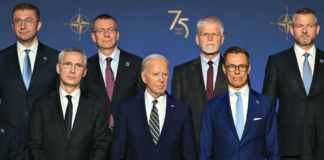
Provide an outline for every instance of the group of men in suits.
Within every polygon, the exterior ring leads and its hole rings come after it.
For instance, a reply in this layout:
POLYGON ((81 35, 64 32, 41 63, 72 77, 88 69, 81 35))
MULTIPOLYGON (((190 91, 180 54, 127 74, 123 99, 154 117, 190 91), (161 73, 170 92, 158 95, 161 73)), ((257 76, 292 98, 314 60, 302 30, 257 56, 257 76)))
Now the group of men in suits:
POLYGON ((124 51, 116 46, 119 36, 116 19, 106 14, 99 15, 92 23, 92 38, 98 47, 98 53, 88 59, 81 49, 70 47, 59 52, 39 42, 37 38, 37 33, 42 25, 38 8, 30 4, 22 3, 15 7, 12 14, 12 26, 17 39, 16 43, 0 52, 0 98, 2 102, 0 109, 0 146, 4 146, 5 150, 0 150, 1 159, 151 159, 228 159, 280 159, 294 160, 323 159, 322 148, 322 134, 324 130, 321 122, 324 112, 321 106, 324 97, 323 68, 324 52, 315 47, 314 42, 319 29, 315 12, 306 8, 297 10, 293 16, 293 23, 290 30, 296 42, 292 48, 269 57, 262 91, 263 95, 252 90, 248 75, 251 68, 248 52, 240 47, 231 47, 221 57, 220 48, 224 41, 224 27, 219 19, 211 16, 200 19, 197 25, 196 43, 200 46, 200 56, 196 59, 174 67, 171 91, 171 96, 166 92, 169 76, 169 62, 164 56, 155 54, 144 59, 124 51), (275 111, 277 99, 279 99, 278 117, 275 111))

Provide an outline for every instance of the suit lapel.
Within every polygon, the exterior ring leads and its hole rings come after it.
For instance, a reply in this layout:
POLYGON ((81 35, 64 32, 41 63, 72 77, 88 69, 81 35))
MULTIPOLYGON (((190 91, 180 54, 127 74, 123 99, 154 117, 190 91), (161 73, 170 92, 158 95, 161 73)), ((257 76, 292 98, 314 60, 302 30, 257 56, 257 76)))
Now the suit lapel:
POLYGON ((155 145, 153 141, 152 134, 151 136, 150 130, 148 124, 148 122, 146 112, 145 102, 144 95, 145 92, 142 92, 142 93, 136 96, 136 98, 138 101, 138 103, 134 104, 136 108, 138 116, 139 116, 142 126, 144 130, 144 131, 153 144, 155 145))
POLYGON ((79 101, 78 107, 72 129, 70 138, 69 139, 69 143, 72 140, 78 129, 82 124, 86 116, 91 105, 92 104, 88 101, 88 97, 86 93, 82 91, 81 92, 81 93, 79 101))
POLYGON ((192 72, 196 81, 196 83, 198 86, 199 91, 197 92, 200 92, 204 101, 207 102, 207 94, 206 92, 204 83, 202 70, 200 57, 197 58, 197 59, 193 61, 192 66, 192 72))
POLYGON ((30 82, 29 91, 31 90, 34 85, 35 85, 38 78, 41 77, 43 71, 48 61, 47 59, 51 58, 49 53, 44 51, 44 47, 42 43, 39 42, 36 57, 34 67, 31 80, 30 82))
POLYGON ((224 63, 224 59, 220 54, 220 58, 218 66, 217 78, 215 82, 215 85, 213 93, 213 97, 214 97, 220 94, 221 92, 221 90, 222 86, 226 86, 225 87, 229 84, 225 83, 227 82, 227 78, 223 71, 222 66, 224 63))
POLYGON ((252 89, 250 89, 249 96, 248 109, 247 113, 246 122, 244 128, 243 134, 241 140, 243 139, 248 132, 249 128, 254 120, 255 117, 262 105, 262 103, 259 99, 259 98, 252 89), (256 102, 258 101, 259 103, 256 102))
POLYGON ((324 53, 318 49, 316 47, 316 54, 315 61, 314 72, 312 81, 310 91, 309 90, 309 95, 313 95, 314 90, 316 87, 316 85, 321 75, 323 67, 324 67, 324 62, 323 64, 324 58, 324 53), (319 62, 321 61, 322 63, 319 62))
POLYGON ((20 87, 21 85, 22 90, 26 92, 27 90, 23 80, 22 73, 20 67, 18 56, 17 49, 17 45, 16 43, 10 47, 12 48, 7 56, 7 63, 11 72, 11 73, 14 78, 18 83, 17 83, 20 87))
POLYGON ((107 93, 105 84, 101 70, 101 68, 99 62, 99 56, 98 54, 100 53, 97 53, 92 61, 92 65, 88 67, 92 67, 91 71, 92 77, 92 78, 97 80, 98 82, 98 86, 99 86, 98 88, 100 92, 102 92, 103 96, 104 94, 106 98, 105 99, 108 103, 106 104, 110 104, 110 99, 109 101, 108 93, 107 93))
POLYGON ((238 137, 237 132, 235 127, 233 118, 232 113, 231 107, 230 105, 229 94, 228 90, 224 93, 225 95, 226 96, 221 99, 222 102, 219 104, 224 104, 224 106, 221 106, 220 112, 221 112, 226 122, 229 126, 233 133, 236 137, 238 140, 238 137))
POLYGON ((58 89, 53 92, 52 91, 51 95, 50 95, 52 99, 48 101, 50 107, 53 112, 55 119, 66 140, 67 140, 67 136, 64 121, 63 114, 61 104, 59 93, 59 91, 58 89))
POLYGON ((120 54, 118 66, 117 77, 115 83, 113 94, 113 98, 111 99, 116 99, 114 98, 118 96, 116 96, 120 88, 123 84, 123 81, 125 77, 125 75, 127 75, 129 71, 132 66, 131 66, 132 64, 127 65, 129 66, 124 65, 127 63, 125 62, 129 62, 128 55, 123 52, 125 51, 120 50, 120 54))
POLYGON ((157 143, 159 143, 165 134, 169 125, 172 120, 173 114, 177 106, 174 105, 173 100, 166 92, 167 100, 166 109, 166 113, 164 123, 163 125, 161 134, 159 138, 159 142, 157 143), (174 107, 171 107, 172 106, 174 107))
POLYGON ((295 77, 296 81, 299 85, 304 94, 306 95, 306 91, 304 86, 303 83, 300 72, 297 61, 296 55, 294 51, 294 50, 293 46, 289 51, 289 53, 287 53, 288 59, 287 64, 285 64, 289 67, 286 69, 290 71, 288 72, 291 72, 294 77, 295 77))

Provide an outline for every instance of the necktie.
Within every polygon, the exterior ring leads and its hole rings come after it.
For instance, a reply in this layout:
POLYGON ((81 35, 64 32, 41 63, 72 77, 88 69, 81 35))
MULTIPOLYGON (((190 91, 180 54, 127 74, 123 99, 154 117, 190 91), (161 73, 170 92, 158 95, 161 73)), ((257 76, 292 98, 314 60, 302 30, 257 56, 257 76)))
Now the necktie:
POLYGON ((235 92, 235 94, 236 94, 238 98, 236 104, 236 128, 239 139, 241 140, 242 135, 244 130, 244 118, 243 107, 243 103, 241 97, 241 93, 239 92, 235 92))
POLYGON ((209 101, 212 97, 213 95, 213 65, 212 67, 213 62, 211 61, 208 62, 209 67, 207 73, 207 88, 206 92, 207 90, 207 96, 209 101))
POLYGON ((27 90, 28 90, 30 82, 32 75, 31 65, 29 56, 29 52, 32 50, 29 49, 27 49, 25 50, 26 54, 24 58, 23 71, 23 79, 27 90))
POLYGON ((73 107, 71 99, 73 97, 70 95, 66 95, 66 97, 68 100, 68 104, 66 109, 65 118, 65 125, 68 139, 69 139, 71 131, 72 119, 72 115, 73 107))
POLYGON ((305 53, 302 55, 306 57, 305 58, 303 65, 303 82, 307 95, 309 94, 309 90, 311 86, 312 78, 312 73, 310 65, 308 60, 308 56, 310 55, 309 53, 305 53))
POLYGON ((156 104, 159 102, 156 100, 154 100, 153 103, 152 111, 151 111, 149 123, 150 132, 151 132, 154 143, 157 144, 157 143, 159 139, 160 133, 159 118, 158 111, 156 107, 156 104))
MULTIPOLYGON (((107 59, 106 57, 107 64, 105 72, 106 84, 106 90, 108 94, 108 96, 110 100, 111 101, 112 101, 112 97, 114 88, 115 81, 114 80, 114 76, 113 72, 111 68, 111 63, 112 59, 113 58, 109 57, 107 59)), ((109 120, 109 125, 112 129, 114 126, 114 119, 112 114, 111 113, 109 120)))

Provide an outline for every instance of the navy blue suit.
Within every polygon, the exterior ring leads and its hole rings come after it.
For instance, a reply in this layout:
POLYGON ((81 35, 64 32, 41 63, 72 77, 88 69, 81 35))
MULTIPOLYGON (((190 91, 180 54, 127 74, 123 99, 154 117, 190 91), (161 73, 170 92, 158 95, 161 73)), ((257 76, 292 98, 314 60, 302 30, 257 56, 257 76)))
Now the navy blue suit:
POLYGON ((229 97, 229 92, 227 91, 212 99, 205 105, 202 115, 201 126, 199 159, 202 160, 264 160, 265 157, 268 160, 280 160, 277 127, 275 108, 272 103, 271 99, 250 89, 249 96, 248 111, 244 131, 240 142, 235 126, 232 114, 229 97))
POLYGON ((120 160, 124 159, 129 160, 190 160, 196 160, 196 153, 195 140, 191 112, 189 108, 189 105, 179 100, 174 98, 167 94, 167 100, 165 120, 159 140, 156 146, 154 143, 149 128, 146 112, 144 96, 144 92, 121 103, 120 107, 118 109, 115 124, 115 132, 113 137, 112 160, 120 160))

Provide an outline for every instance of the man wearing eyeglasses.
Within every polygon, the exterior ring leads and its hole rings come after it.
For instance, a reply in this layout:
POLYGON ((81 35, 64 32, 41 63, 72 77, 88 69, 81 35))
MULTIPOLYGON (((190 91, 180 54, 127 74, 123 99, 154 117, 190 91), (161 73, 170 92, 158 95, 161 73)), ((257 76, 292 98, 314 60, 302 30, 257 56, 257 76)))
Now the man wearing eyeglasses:
MULTIPOLYGON (((11 46, 1 51, 0 52, 0 97, 2 104, 0 108, 0 118, 2 114, 9 115, 9 123, 18 129, 20 140, 20 149, 22 150, 26 148, 27 134, 28 123, 34 99, 50 92, 55 89, 58 76, 55 71, 55 67, 57 60, 57 56, 59 52, 39 42, 37 38, 37 32, 41 29, 42 24, 39 11, 34 5, 23 3, 18 5, 13 9, 12 20, 12 28, 17 38, 17 42, 11 46)), ((23 152, 26 159, 28 159, 28 151, 23 152)))
MULTIPOLYGON (((106 14, 103 14, 96 17, 92 23, 92 32, 91 36, 93 41, 98 45, 98 53, 88 59, 88 73, 83 80, 82 88, 89 93, 96 96, 104 102, 107 107, 108 105, 109 129, 110 133, 114 133, 114 122, 117 109, 121 101, 125 100, 142 92, 145 90, 145 85, 141 78, 141 68, 142 58, 122 50, 116 46, 116 43, 119 39, 119 34, 116 19, 111 16, 106 14)), ((110 134, 110 140, 112 135, 110 134)))
POLYGON ((236 160, 240 159, 245 160, 264 160, 264 158, 271 160, 280 160, 278 135, 277 131, 276 112, 271 99, 249 88, 247 81, 251 68, 249 56, 248 52, 244 49, 240 47, 231 47, 225 51, 224 56, 223 72, 226 74, 228 82, 228 90, 207 102, 203 110, 201 124, 200 141, 199 160, 216 160, 221 159, 232 160, 236 160))
POLYGON ((35 100, 31 114, 28 133, 28 146, 31 160, 37 160, 41 159, 52 160, 105 160, 107 154, 108 142, 108 128, 107 107, 97 98, 85 92, 80 89, 81 78, 85 76, 87 71, 87 57, 83 51, 77 48, 71 47, 61 51, 58 57, 58 62, 56 66, 57 73, 60 74, 60 87, 56 90, 49 94, 41 97, 35 100))

